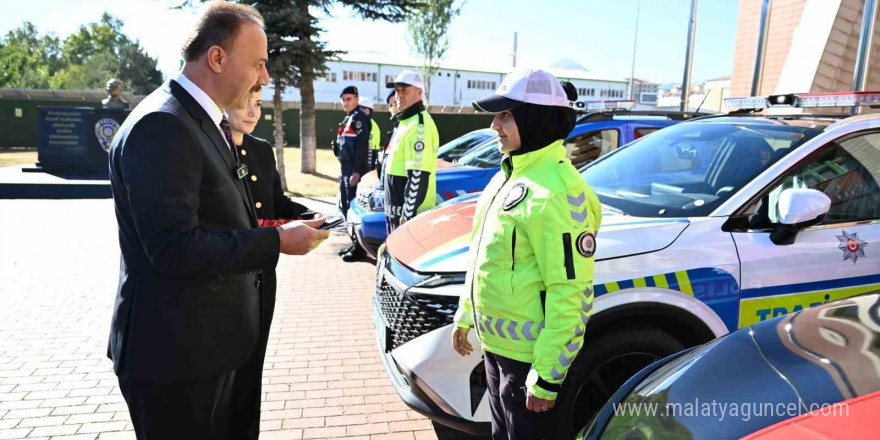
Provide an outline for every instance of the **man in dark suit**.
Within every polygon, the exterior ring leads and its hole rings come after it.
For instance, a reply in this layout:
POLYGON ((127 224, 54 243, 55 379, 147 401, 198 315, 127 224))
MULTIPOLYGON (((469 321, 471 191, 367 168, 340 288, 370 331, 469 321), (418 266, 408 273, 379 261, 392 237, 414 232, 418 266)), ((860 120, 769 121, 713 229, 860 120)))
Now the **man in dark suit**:
POLYGON ((327 238, 328 232, 315 229, 323 220, 289 223, 277 228, 258 228, 254 204, 246 185, 247 171, 237 158, 223 110, 245 107, 252 86, 267 84, 267 44, 261 15, 251 7, 225 2, 209 3, 200 15, 194 31, 183 47, 186 64, 181 74, 149 95, 128 117, 115 138, 110 150, 110 172, 122 257, 108 352, 129 410, 138 439, 244 439, 252 420, 239 418, 236 408, 248 407, 253 396, 253 375, 236 373, 253 363, 259 334, 262 272, 274 270, 280 253, 304 255, 327 238))

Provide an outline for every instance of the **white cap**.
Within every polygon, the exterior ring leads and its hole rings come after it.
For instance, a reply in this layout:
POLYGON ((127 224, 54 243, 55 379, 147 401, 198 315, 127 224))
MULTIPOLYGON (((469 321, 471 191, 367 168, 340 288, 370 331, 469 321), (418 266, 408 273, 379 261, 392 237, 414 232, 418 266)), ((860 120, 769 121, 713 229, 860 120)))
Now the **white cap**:
POLYGON ((424 83, 421 75, 413 71, 409 70, 404 70, 399 73, 392 82, 388 82, 386 85, 387 88, 394 88, 398 85, 407 85, 415 87, 424 90, 424 83))
POLYGON ((358 105, 362 107, 368 108, 372 110, 374 107, 373 100, 367 97, 361 97, 358 102, 358 105))
POLYGON ((563 87, 555 76, 543 70, 534 68, 519 68, 509 73, 492 96, 473 102, 474 108, 478 111, 493 113, 508 111, 525 103, 547 106, 554 106, 571 108, 571 104, 563 87))

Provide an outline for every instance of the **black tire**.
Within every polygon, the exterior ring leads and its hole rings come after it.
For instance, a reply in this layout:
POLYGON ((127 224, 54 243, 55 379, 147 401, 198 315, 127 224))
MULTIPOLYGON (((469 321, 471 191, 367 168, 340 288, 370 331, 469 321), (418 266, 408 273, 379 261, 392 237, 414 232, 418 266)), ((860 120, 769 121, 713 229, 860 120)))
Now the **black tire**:
POLYGON ((569 371, 562 389, 558 395, 555 412, 559 429, 557 439, 573 439, 580 430, 590 422, 596 413, 621 385, 638 371, 655 361, 682 350, 686 347, 672 336, 662 330, 649 326, 634 326, 604 332, 591 336, 588 329, 582 350, 569 371))
POLYGON ((436 435, 437 435, 438 440, 489 440, 492 438, 488 436, 485 437, 477 436, 454 429, 440 423, 432 420, 432 424, 436 435))

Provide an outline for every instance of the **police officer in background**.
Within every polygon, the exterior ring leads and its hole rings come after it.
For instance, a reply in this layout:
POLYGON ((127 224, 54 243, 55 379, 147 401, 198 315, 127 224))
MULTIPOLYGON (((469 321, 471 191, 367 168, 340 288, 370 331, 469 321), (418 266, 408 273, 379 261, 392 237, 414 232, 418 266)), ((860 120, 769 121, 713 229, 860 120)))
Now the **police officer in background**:
POLYGON ((358 89, 353 86, 348 86, 343 91, 340 96, 346 115, 339 127, 337 135, 338 158, 341 164, 340 185, 340 206, 343 216, 347 215, 348 208, 356 193, 356 189, 361 177, 368 171, 368 161, 369 139, 371 127, 371 121, 369 116, 358 107, 358 89))
POLYGON ((473 347, 468 340, 469 329, 475 328, 484 353, 494 440, 556 438, 552 411, 569 368, 582 347, 585 327, 592 310, 593 255, 596 249, 596 235, 601 219, 600 205, 596 196, 567 158, 563 141, 575 125, 575 113, 570 104, 578 96, 572 85, 563 86, 552 74, 536 69, 522 69, 509 73, 494 95, 472 103, 476 110, 495 114, 491 128, 498 132, 503 159, 502 168, 489 183, 477 203, 466 284, 470 292, 462 296, 454 320, 452 347, 463 356, 472 353, 473 347))
POLYGON ((386 84, 387 88, 394 88, 399 112, 397 116, 398 122, 388 146, 383 166, 385 197, 386 227, 389 234, 400 225, 412 218, 420 212, 434 206, 436 198, 435 179, 439 136, 436 127, 423 102, 424 85, 421 75, 409 70, 402 70, 393 81, 386 84))
MULTIPOLYGON (((343 216, 347 216, 350 204, 356 195, 357 187, 361 177, 369 170, 368 163, 369 139, 371 128, 371 121, 369 116, 361 110, 358 104, 359 97, 357 88, 353 86, 347 86, 340 95, 342 105, 347 114, 339 127, 337 135, 337 156, 341 164, 339 208, 343 216)), ((364 257, 365 251, 355 244, 339 253, 345 261, 355 261, 364 257)))
POLYGON ((381 152, 381 132, 379 127, 372 115, 374 108, 373 101, 367 97, 360 98, 358 103, 362 110, 370 117, 371 123, 371 127, 369 139, 368 166, 370 170, 375 170, 379 161, 379 156, 381 152))

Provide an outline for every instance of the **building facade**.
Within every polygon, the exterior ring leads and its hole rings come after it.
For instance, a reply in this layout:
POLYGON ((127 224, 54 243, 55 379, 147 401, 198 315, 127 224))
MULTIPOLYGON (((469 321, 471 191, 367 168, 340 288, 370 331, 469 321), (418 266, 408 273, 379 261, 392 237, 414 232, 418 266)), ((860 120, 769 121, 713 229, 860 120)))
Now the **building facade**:
MULTIPOLYGON (((852 87, 856 57, 860 34, 864 0, 773 0, 771 4, 769 21, 759 95, 787 93, 815 93, 849 91, 852 87)), ((731 85, 731 96, 749 96, 751 92, 762 0, 740 0, 731 85)), ((876 27, 870 61, 867 90, 880 90, 880 27, 876 27)))
MULTIPOLYGON (((367 59, 351 59, 328 62, 328 72, 314 81, 315 99, 316 103, 338 103, 341 90, 350 85, 358 87, 360 96, 372 98, 376 103, 383 104, 389 92, 384 85, 392 80, 401 70, 408 69, 418 71, 422 70, 413 63, 387 64, 367 59)), ((470 106, 471 102, 494 92, 507 73, 501 71, 481 70, 444 66, 431 78, 428 104, 435 106, 470 106)), ((628 84, 625 79, 606 77, 582 70, 547 68, 560 79, 572 82, 578 90, 580 101, 625 99, 628 84)), ((289 87, 284 90, 281 100, 296 102, 302 101, 298 88, 289 87)), ((263 91, 263 98, 271 100, 273 92, 271 85, 263 91)))

